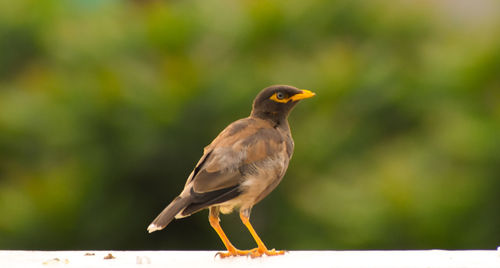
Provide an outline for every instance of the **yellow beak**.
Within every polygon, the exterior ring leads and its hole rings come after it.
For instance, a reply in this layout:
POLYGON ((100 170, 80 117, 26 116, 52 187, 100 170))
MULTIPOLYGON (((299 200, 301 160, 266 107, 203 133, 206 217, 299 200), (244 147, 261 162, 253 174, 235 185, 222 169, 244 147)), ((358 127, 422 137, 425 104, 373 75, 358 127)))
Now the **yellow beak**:
POLYGON ((310 98, 316 95, 314 92, 307 90, 304 89, 300 91, 302 92, 294 95, 290 98, 292 101, 296 101, 308 98, 310 98))

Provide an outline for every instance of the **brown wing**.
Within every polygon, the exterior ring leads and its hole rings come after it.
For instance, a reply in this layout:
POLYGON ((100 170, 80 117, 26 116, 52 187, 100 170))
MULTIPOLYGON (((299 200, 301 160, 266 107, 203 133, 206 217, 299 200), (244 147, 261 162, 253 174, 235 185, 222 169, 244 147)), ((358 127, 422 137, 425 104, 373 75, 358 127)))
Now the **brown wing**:
POLYGON ((271 126, 267 121, 253 118, 246 118, 235 122, 227 127, 212 143, 205 148, 204 154, 191 174, 182 195, 189 195, 192 199, 192 204, 185 209, 182 214, 183 216, 191 214, 198 210, 214 204, 221 203, 236 197, 240 194, 238 187, 242 182, 245 172, 249 172, 248 166, 273 156, 283 145, 283 138, 278 131, 271 126))

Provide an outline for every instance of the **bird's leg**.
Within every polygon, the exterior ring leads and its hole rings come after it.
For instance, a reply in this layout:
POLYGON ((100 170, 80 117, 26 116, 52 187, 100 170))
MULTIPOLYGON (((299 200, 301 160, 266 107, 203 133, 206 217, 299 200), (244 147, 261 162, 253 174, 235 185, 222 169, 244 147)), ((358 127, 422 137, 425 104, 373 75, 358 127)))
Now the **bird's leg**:
POLYGON ((220 219, 219 218, 219 209, 216 207, 210 207, 209 212, 209 220, 210 224, 217 233, 224 244, 228 252, 219 252, 216 254, 222 258, 234 256, 245 256, 251 253, 250 251, 246 250, 239 250, 234 247, 225 234, 221 227, 219 223, 220 219))
POLYGON ((258 247, 252 250, 251 251, 250 255, 252 258, 259 257, 265 254, 265 255, 269 256, 282 255, 286 252, 282 250, 278 251, 274 249, 270 250, 269 251, 255 231, 251 224, 249 220, 250 216, 250 209, 245 209, 240 211, 240 217, 243 223, 247 228, 256 242, 258 246, 258 247))

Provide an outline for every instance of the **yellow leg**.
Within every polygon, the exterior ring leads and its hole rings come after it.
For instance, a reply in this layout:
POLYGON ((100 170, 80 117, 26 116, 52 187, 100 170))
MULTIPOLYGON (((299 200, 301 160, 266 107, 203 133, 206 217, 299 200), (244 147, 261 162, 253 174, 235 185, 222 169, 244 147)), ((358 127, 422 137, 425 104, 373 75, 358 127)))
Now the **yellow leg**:
POLYGON ((239 250, 234 247, 225 234, 220 225, 219 222, 220 221, 218 216, 219 212, 217 208, 215 208, 211 207, 209 213, 209 220, 210 224, 217 233, 228 251, 226 252, 219 252, 216 254, 222 258, 234 256, 245 256, 249 255, 252 251, 244 250, 239 250))
POLYGON ((252 250, 251 251, 250 255, 252 258, 259 257, 265 254, 265 255, 269 256, 282 255, 286 252, 282 250, 280 251, 276 251, 275 249, 269 250, 267 248, 262 241, 255 231, 251 224, 249 220, 249 210, 243 211, 244 210, 240 211, 240 217, 243 223, 247 228, 256 242, 258 246, 258 247, 252 250))

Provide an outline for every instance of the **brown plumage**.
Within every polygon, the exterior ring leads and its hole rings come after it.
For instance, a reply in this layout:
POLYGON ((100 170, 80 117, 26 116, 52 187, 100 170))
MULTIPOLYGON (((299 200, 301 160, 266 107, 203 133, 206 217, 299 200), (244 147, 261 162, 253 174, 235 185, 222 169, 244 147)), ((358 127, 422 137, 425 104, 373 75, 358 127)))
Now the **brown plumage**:
POLYGON ((251 208, 266 196, 279 184, 285 173, 292 155, 294 146, 287 119, 290 112, 299 100, 312 97, 316 94, 306 90, 300 90, 294 87, 281 85, 277 85, 263 89, 254 100, 251 116, 234 122, 227 127, 213 140, 211 144, 205 147, 203 155, 188 178, 183 191, 166 207, 148 227, 149 232, 163 229, 175 218, 186 217, 203 209, 209 208, 209 222, 219 235, 229 252, 219 253, 221 257, 248 255, 255 257, 266 255, 280 255, 285 251, 268 250, 255 232, 249 221, 251 208), (240 219, 247 227, 259 246, 252 250, 238 250, 230 243, 219 224, 219 212, 226 214, 231 212, 235 208, 240 208, 240 219))

